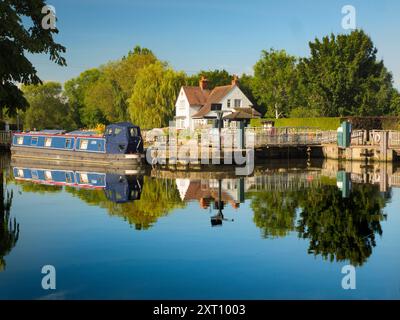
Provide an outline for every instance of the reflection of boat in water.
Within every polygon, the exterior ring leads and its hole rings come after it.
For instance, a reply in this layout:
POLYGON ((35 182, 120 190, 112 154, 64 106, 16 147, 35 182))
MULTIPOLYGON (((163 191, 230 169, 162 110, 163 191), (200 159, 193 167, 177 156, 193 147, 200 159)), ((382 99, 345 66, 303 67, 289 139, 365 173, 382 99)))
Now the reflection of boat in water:
POLYGON ((60 186, 89 189, 103 189, 108 200, 117 203, 123 203, 140 199, 140 197, 143 185, 143 177, 141 176, 128 175, 115 173, 108 173, 81 171, 54 169, 47 169, 19 167, 13 167, 13 173, 16 181, 21 181, 47 185, 60 186))
POLYGON ((93 132, 81 131, 66 133, 62 130, 45 130, 37 132, 17 133, 13 134, 11 151, 13 157, 41 161, 59 161, 89 165, 124 168, 138 165, 144 160, 143 145, 143 140, 141 135, 140 128, 129 123, 119 123, 107 126, 106 131, 104 135, 99 135, 93 132))

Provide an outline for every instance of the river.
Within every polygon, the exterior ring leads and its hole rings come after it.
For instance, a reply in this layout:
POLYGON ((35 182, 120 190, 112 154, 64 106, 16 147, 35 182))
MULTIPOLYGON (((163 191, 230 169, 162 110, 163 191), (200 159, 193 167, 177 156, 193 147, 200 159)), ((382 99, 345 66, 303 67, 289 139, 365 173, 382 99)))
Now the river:
POLYGON ((2 186, 0 192, 0 299, 400 299, 400 170, 392 166, 373 165, 365 167, 359 163, 342 164, 334 161, 310 163, 292 161, 259 165, 251 176, 239 177, 230 172, 173 172, 148 168, 138 176, 53 168, 11 166, 9 154, 1 154, 2 186), (41 285, 46 274, 41 271, 45 265, 54 267, 55 290, 47 290, 41 285), (355 268, 354 289, 344 289, 342 282, 346 274, 342 272, 348 264, 355 268), (60 183, 55 177, 67 173, 66 183, 60 183), (80 184, 71 182, 79 174, 80 184))

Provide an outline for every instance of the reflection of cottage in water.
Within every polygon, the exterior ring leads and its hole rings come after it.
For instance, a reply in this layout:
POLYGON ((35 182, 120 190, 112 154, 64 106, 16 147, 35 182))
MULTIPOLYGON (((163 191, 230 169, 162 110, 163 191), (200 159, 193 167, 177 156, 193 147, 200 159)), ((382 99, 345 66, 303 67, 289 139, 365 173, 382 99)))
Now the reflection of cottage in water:
MULTIPOLYGON (((180 179, 176 179, 176 184, 180 194, 181 200, 187 202, 197 200, 199 203, 201 208, 205 209, 211 206, 209 205, 216 202, 219 200, 219 182, 217 179, 201 180, 180 179)), ((244 202, 244 181, 242 177, 237 179, 223 179, 221 185, 221 199, 223 203, 228 203, 235 209, 239 208, 240 204, 244 202)))

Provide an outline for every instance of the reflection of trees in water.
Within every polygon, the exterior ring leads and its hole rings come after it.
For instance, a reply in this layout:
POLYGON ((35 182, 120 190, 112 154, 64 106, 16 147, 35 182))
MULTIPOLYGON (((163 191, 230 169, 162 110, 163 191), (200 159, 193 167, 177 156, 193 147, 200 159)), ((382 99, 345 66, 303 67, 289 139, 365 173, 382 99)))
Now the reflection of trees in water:
POLYGON ((262 231, 263 237, 268 238, 282 237, 286 236, 289 232, 294 230, 295 226, 295 219, 297 204, 297 199, 291 193, 275 192, 262 192, 253 194, 251 206, 254 212, 254 222, 262 231))
POLYGON ((4 257, 9 254, 16 244, 18 240, 19 236, 19 225, 17 223, 15 218, 10 220, 10 211, 13 197, 13 193, 6 190, 4 182, 3 170, 4 169, 0 168, 0 271, 5 269, 6 263, 4 257))
POLYGON ((299 237, 310 241, 309 252, 315 255, 319 255, 331 261, 343 261, 347 260, 354 265, 362 265, 372 253, 372 248, 376 245, 375 234, 382 235, 382 230, 380 222, 386 219, 383 209, 387 199, 381 195, 377 186, 369 185, 354 185, 350 197, 343 200, 342 193, 334 186, 325 185, 318 188, 313 188, 296 192, 264 192, 252 195, 252 207, 254 211, 254 223, 263 230, 264 236, 284 236, 291 231, 297 231, 299 237), (299 209, 298 221, 296 221, 296 208, 299 209))
POLYGON ((40 194, 61 192, 63 188, 62 186, 48 185, 30 182, 28 181, 21 181, 15 180, 15 184, 21 186, 22 191, 25 192, 40 193, 40 194))
POLYGON ((66 188, 67 191, 83 200, 88 204, 102 207, 107 209, 110 215, 114 215, 122 217, 138 230, 150 228, 159 218, 166 215, 173 209, 183 207, 184 205, 179 196, 175 183, 168 182, 167 180, 155 179, 144 176, 144 182, 140 200, 124 203, 115 203, 107 199, 103 190, 90 190, 70 188, 66 188))

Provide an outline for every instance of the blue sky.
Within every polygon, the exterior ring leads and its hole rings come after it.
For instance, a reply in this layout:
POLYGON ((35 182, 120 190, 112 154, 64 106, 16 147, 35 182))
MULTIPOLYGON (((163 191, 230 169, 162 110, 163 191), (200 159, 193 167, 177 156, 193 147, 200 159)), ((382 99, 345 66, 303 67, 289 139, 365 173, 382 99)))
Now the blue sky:
POLYGON ((269 1, 243 0, 112 0, 48 0, 47 3, 55 7, 58 20, 57 25, 60 32, 55 39, 68 48, 66 55, 68 67, 59 67, 50 62, 47 56, 31 56, 32 60, 43 80, 65 81, 78 75, 83 71, 121 57, 136 45, 140 45, 149 48, 161 59, 169 62, 173 68, 192 74, 202 69, 224 68, 233 73, 252 73, 252 67, 259 57, 262 49, 284 49, 291 54, 299 56, 309 55, 308 42, 331 33, 347 33, 341 28, 342 15, 341 10, 344 5, 353 5, 356 9, 357 27, 364 29, 372 38, 378 50, 378 55, 385 63, 394 76, 396 86, 400 89, 400 43, 399 39, 400 23, 400 0, 361 1, 349 0, 304 0, 300 1, 290 0, 269 1))

